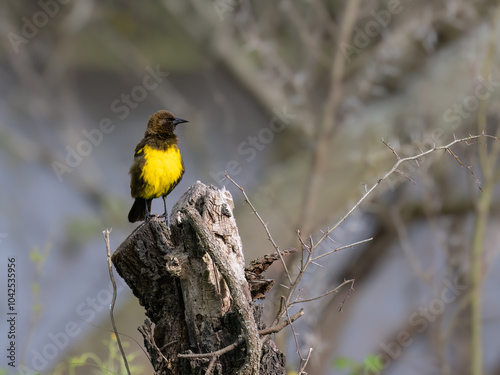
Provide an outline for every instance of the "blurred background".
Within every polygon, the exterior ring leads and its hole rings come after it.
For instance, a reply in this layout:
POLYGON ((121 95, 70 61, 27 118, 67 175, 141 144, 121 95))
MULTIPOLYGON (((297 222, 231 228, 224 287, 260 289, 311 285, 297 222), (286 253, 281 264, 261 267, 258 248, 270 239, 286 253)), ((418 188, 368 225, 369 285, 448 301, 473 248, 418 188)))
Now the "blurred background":
MULTIPOLYGON (((315 241, 332 226, 398 161, 395 154, 408 157, 474 133, 497 135, 500 116, 500 6, 497 1, 477 0, 350 0, 280 0, 276 1, 218 0, 207 2, 174 0, 152 2, 43 0, 36 2, 5 0, 0 5, 0 250, 1 282, 6 285, 8 258, 16 257, 16 368, 12 370, 4 353, 0 359, 2 374, 82 374, 119 372, 120 359, 112 336, 108 308, 112 296, 102 231, 110 227, 112 252, 136 227, 126 221, 131 202, 128 173, 135 146, 143 136, 148 117, 158 109, 166 109, 191 122, 177 129, 187 174, 167 200, 169 209, 195 180, 230 189, 235 200, 235 212, 247 261, 274 251, 260 223, 231 183, 223 179, 225 169, 245 189, 281 249, 301 247, 296 232, 315 241)), ((302 305, 306 315, 293 325, 302 357, 314 348, 306 370, 309 374, 369 374, 372 357, 378 355, 385 374, 500 374, 500 268, 498 143, 484 138, 454 145, 451 153, 442 150, 402 165, 318 248, 318 254, 373 236, 373 241, 324 257, 307 272, 300 287, 300 298, 313 298, 354 277, 354 292, 347 285, 338 293, 302 305)), ((152 374, 137 327, 143 323, 145 313, 120 278, 116 318, 135 374, 152 374)), ((288 329, 275 337, 291 374, 299 368, 300 360, 292 332, 288 329)), ((280 265, 274 265, 267 275, 279 280, 266 301, 269 323, 280 296, 285 293, 280 265)), ((2 353, 8 341, 7 298, 4 287, 0 303, 2 353)), ((295 274, 298 258, 291 257, 288 268, 295 274)), ((153 203, 153 212, 162 213, 162 201, 153 203)))

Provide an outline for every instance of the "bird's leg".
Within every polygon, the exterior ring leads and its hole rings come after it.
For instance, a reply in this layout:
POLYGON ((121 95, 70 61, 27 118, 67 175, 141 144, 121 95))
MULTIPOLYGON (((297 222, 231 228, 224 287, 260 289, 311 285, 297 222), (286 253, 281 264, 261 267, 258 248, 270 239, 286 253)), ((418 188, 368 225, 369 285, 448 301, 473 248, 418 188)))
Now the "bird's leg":
POLYGON ((145 203, 145 222, 147 223, 150 219, 151 217, 148 206, 148 202, 146 198, 145 203))
POLYGON ((164 205, 164 214, 161 216, 159 217, 163 217, 165 218, 165 222, 167 225, 168 227, 168 218, 166 202, 166 195, 163 195, 162 197, 164 205))

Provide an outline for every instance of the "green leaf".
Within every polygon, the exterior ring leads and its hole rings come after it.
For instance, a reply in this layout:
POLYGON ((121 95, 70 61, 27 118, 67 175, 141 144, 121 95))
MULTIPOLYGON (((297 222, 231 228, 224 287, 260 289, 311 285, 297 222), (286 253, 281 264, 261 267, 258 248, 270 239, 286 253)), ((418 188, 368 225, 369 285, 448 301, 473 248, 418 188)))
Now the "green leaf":
POLYGON ((339 357, 333 361, 333 366, 338 370, 353 369, 357 367, 358 365, 355 361, 349 358, 345 357, 339 357))
POLYGON ((383 364, 380 357, 377 355, 370 355, 365 358, 364 362, 365 369, 372 371, 376 373, 380 373, 383 368, 383 364))

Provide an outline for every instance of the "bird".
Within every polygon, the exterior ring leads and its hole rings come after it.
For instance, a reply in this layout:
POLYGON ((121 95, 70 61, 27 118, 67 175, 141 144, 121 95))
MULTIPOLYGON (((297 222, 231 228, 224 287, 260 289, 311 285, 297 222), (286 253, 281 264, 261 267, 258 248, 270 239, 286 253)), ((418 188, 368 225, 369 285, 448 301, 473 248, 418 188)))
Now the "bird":
POLYGON ((163 198, 165 212, 164 213, 165 221, 168 221, 166 203, 166 197, 177 185, 182 179, 185 169, 178 145, 178 139, 174 132, 177 125, 189 122, 177 117, 167 110, 159 110, 150 116, 143 139, 137 144, 132 165, 129 172, 131 179, 130 185, 131 195, 135 200, 128 216, 129 222, 148 221, 151 215, 151 204, 153 199, 161 197, 163 198))

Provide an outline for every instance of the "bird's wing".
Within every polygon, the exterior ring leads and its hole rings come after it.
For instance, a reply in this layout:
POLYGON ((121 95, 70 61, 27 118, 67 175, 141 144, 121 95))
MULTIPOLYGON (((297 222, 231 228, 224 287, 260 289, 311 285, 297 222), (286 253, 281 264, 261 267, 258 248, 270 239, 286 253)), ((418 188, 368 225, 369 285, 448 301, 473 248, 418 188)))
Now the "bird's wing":
POLYGON ((131 195, 135 198, 140 197, 142 189, 144 188, 145 183, 142 177, 142 169, 145 163, 144 150, 143 150, 146 143, 144 139, 136 146, 134 156, 134 160, 129 172, 131 179, 130 185, 131 189, 131 195))
POLYGON ((134 158, 138 157, 142 157, 144 156, 143 149, 146 144, 147 144, 147 140, 145 138, 143 139, 142 139, 140 143, 138 143, 135 149, 134 158))

